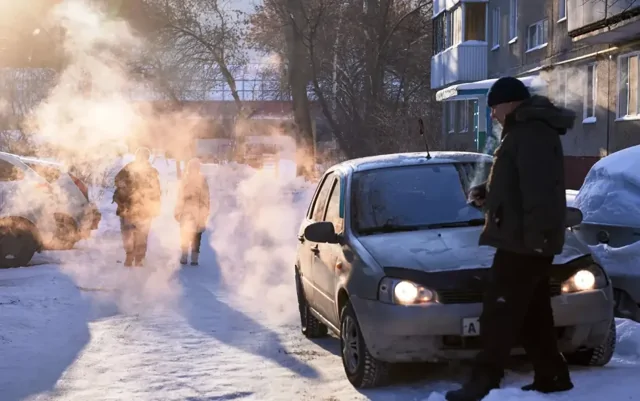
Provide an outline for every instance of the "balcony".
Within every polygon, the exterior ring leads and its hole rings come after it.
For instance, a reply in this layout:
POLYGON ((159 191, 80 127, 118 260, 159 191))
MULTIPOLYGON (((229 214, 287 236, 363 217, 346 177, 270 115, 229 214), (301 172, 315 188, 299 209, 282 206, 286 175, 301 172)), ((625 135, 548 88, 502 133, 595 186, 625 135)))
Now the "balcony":
POLYGON ((433 0, 433 15, 434 17, 447 10, 450 10, 460 3, 487 3, 489 0, 433 0))
POLYGON ((576 41, 587 44, 599 44, 618 43, 635 39, 640 31, 640 0, 567 0, 568 20, 568 27, 569 35, 576 41))
POLYGON ((431 89, 441 88, 459 82, 483 80, 487 78, 487 60, 488 52, 487 43, 479 41, 466 41, 453 46, 433 56, 431 60, 431 89))

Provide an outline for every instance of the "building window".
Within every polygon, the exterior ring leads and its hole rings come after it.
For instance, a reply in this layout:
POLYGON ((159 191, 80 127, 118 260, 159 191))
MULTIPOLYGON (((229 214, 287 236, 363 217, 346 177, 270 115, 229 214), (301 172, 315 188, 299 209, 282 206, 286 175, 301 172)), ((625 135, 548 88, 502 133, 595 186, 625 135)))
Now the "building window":
POLYGON ((639 83, 640 71, 639 54, 633 54, 619 57, 619 85, 618 108, 618 117, 632 116, 636 117, 640 114, 639 83))
POLYGON ((456 45, 462 42, 462 10, 461 6, 456 6, 448 15, 448 36, 447 34, 448 42, 448 47, 456 45))
POLYGON ((464 133, 469 132, 469 101, 467 100, 457 101, 458 105, 459 117, 460 127, 459 132, 464 133))
POLYGON ((456 129, 456 120, 455 116, 456 108, 456 102, 454 101, 450 101, 446 103, 447 107, 446 111, 447 117, 447 125, 446 123, 447 129, 445 130, 449 133, 455 133, 456 129))
POLYGON ((566 5, 566 0, 558 0, 558 22, 565 21, 567 18, 566 11, 567 3, 566 5))
POLYGON ((510 0, 509 21, 509 32, 510 42, 517 38, 518 34, 518 0, 510 0))
POLYGON ((440 53, 446 49, 446 23, 445 25, 446 12, 443 12, 433 19, 433 51, 434 55, 440 53))
POLYGON ((548 19, 543 20, 529 26, 528 28, 527 43, 527 51, 539 49, 547 45, 547 39, 548 19))
POLYGON ((597 92, 597 88, 596 65, 592 64, 587 66, 585 78, 585 89, 583 106, 584 112, 584 120, 590 120, 595 121, 595 113, 597 92))
POLYGON ((492 49, 497 49, 500 45, 500 9, 501 8, 497 7, 492 10, 492 49))
POLYGON ((462 3, 465 8, 465 19, 464 17, 465 34, 464 41, 476 41, 487 42, 486 35, 486 11, 487 13, 486 3, 478 2, 473 2, 469 3, 462 3))

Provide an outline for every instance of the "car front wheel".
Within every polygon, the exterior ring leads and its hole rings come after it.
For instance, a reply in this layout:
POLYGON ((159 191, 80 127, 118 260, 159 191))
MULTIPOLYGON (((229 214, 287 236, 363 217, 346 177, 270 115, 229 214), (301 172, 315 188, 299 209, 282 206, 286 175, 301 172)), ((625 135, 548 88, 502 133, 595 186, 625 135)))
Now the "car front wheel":
POLYGON ((318 338, 326 336, 328 332, 327 326, 320 322, 311 312, 304 291, 299 273, 296 268, 295 276, 297 296, 298 300, 301 325, 301 332, 308 338, 318 338))
POLYGON ((348 379, 353 386, 357 388, 365 388, 378 387, 387 384, 390 370, 390 364, 376 359, 369 352, 366 345, 354 310, 349 302, 343 308, 341 314, 341 328, 340 332, 341 354, 344 368, 348 379))
POLYGON ((612 358, 615 351, 617 336, 615 317, 611 322, 608 334, 604 342, 598 347, 590 349, 582 350, 566 355, 567 362, 571 364, 585 366, 604 366, 608 364, 612 358))

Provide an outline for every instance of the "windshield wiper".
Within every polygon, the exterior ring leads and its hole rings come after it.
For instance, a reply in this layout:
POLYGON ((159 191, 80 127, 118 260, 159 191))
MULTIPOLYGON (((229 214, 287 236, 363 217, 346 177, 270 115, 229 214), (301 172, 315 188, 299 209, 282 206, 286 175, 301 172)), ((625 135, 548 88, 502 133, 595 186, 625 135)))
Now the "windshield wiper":
POLYGON ((476 219, 472 219, 467 221, 454 222, 446 223, 437 223, 428 225, 428 229, 446 228, 465 227, 475 226, 479 226, 484 225, 486 219, 480 218, 476 219))
POLYGON ((381 226, 363 228, 358 230, 359 233, 364 235, 386 233, 416 231, 424 228, 426 226, 410 225, 389 224, 385 224, 381 226))

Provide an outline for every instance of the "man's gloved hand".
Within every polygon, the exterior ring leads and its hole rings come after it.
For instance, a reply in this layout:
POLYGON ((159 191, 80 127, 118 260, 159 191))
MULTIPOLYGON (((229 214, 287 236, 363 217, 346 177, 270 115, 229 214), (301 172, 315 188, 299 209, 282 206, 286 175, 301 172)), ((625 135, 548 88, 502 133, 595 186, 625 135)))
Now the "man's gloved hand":
POLYGON ((479 207, 483 207, 487 195, 486 184, 484 183, 473 187, 472 186, 469 192, 468 198, 468 202, 474 206, 479 207))

